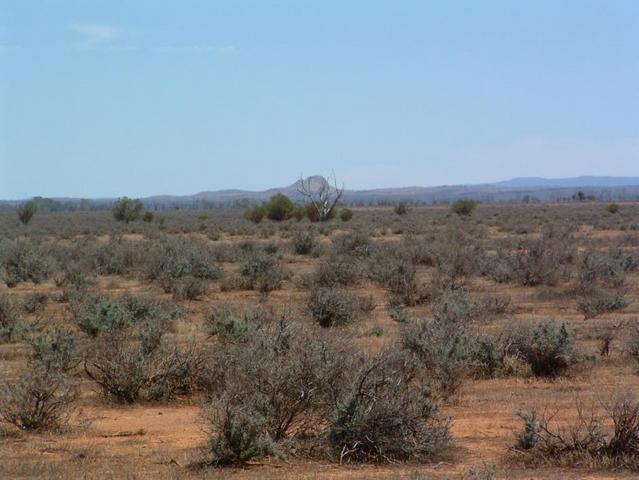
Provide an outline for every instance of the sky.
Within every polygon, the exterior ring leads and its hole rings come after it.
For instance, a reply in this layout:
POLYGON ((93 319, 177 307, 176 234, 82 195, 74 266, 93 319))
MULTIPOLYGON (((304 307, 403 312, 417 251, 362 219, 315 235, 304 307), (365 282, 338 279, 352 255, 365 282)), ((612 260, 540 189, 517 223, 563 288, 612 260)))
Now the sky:
POLYGON ((302 175, 333 174, 350 189, 480 183, 522 176, 564 177, 582 175, 639 176, 639 0, 512 1, 470 0, 178 0, 0 0, 0 198, 146 196, 156 194, 189 194, 207 190, 237 188, 258 190, 291 184, 302 175))

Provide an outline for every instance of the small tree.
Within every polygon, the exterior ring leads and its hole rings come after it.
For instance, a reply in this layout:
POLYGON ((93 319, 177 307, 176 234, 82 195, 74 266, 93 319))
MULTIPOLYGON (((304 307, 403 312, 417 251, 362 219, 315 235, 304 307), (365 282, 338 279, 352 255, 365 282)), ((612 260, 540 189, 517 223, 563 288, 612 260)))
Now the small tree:
POLYGON ((479 202, 475 200, 469 199, 461 199, 452 204, 451 210, 456 214, 460 216, 470 216, 477 206, 478 206, 479 202))
POLYGON ((140 200, 134 200, 127 197, 121 197, 114 204, 112 210, 113 215, 116 220, 127 223, 138 219, 141 215, 144 207, 140 200))
POLYGON ((333 217, 335 208, 342 196, 344 191, 344 187, 338 187, 334 175, 332 178, 332 185, 328 180, 323 177, 310 177, 306 179, 301 178, 297 183, 297 191, 305 200, 308 206, 308 213, 310 221, 327 221, 333 217))
POLYGON ((18 216, 20 221, 25 225, 29 223, 37 211, 38 207, 37 203, 33 201, 29 201, 20 206, 18 210, 18 216))

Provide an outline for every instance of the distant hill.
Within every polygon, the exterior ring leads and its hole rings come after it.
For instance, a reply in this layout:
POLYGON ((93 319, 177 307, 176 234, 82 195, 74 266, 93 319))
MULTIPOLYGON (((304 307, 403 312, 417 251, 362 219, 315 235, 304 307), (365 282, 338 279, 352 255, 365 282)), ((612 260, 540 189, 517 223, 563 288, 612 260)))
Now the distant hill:
MULTIPOLYGON (((496 183, 426 187, 383 188, 364 190, 345 190, 342 199, 344 203, 356 205, 369 205, 388 204, 404 201, 414 203, 449 203, 462 198, 471 198, 485 203, 528 202, 532 203, 573 201, 580 190, 583 194, 582 198, 595 199, 600 201, 639 200, 639 177, 583 176, 570 178, 550 179, 535 177, 522 177, 496 183)), ((259 191, 232 189, 200 192, 192 195, 158 195, 140 198, 149 209, 160 210, 176 208, 210 208, 216 206, 245 206, 265 201, 274 194, 282 193, 297 201, 303 199, 298 190, 299 180, 290 185, 259 191)), ((93 209, 109 208, 115 198, 106 198, 87 200, 72 198, 57 198, 53 199, 37 199, 43 211, 79 209, 87 209, 87 204, 93 209)), ((12 209, 24 200, 0 200, 0 208, 12 209)), ((327 180, 317 175, 306 179, 315 188, 327 180)))
POLYGON ((578 177, 551 179, 536 177, 521 177, 492 184, 497 186, 511 188, 530 188, 534 187, 553 188, 604 187, 616 187, 639 186, 639 177, 624 177, 602 176, 582 176, 578 177))

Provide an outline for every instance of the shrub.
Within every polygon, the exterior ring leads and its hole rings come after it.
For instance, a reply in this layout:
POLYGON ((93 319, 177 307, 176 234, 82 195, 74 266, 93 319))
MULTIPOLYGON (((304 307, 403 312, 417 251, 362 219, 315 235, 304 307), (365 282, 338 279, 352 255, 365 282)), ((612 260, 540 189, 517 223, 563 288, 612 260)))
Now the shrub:
POLYGON ((401 202, 394 206, 394 212, 398 215, 403 215, 407 214, 409 210, 408 206, 406 202, 401 202))
POLYGON ((116 301, 103 298, 97 299, 89 298, 82 302, 72 305, 72 312, 74 316, 76 325, 84 332, 91 337, 96 337, 99 333, 108 332, 124 328, 133 324, 133 317, 130 311, 123 305, 116 301))
POLYGON ((459 216, 470 216, 479 204, 479 202, 475 200, 467 199, 460 199, 453 203, 451 207, 451 211, 459 216))
POLYGON ((25 297, 22 304, 24 310, 28 313, 35 313, 44 310, 48 298, 47 294, 36 292, 25 297))
POLYGON ((139 400, 167 400, 180 393, 188 393, 194 389, 203 370, 203 360, 197 350, 192 348, 182 351, 175 346, 165 344, 161 338, 145 344, 145 332, 143 327, 141 332, 132 330, 111 332, 98 338, 84 364, 85 373, 100 387, 103 396, 119 403, 133 403, 139 400))
POLYGON ((520 241, 514 249, 503 248, 499 250, 497 256, 491 259, 484 267, 484 272, 498 283, 515 282, 525 286, 548 285, 555 285, 561 277, 568 274, 568 267, 574 260, 574 253, 572 236, 566 233, 560 234, 545 234, 540 238, 533 238, 520 241))
POLYGON ((217 407, 218 402, 233 407, 241 407, 263 419, 262 432, 274 441, 279 442, 290 437, 295 432, 299 434, 316 430, 335 405, 347 379, 350 366, 348 350, 336 340, 317 332, 295 327, 284 319, 275 324, 256 329, 252 335, 239 338, 228 336, 222 348, 218 350, 214 365, 220 371, 213 393, 213 408, 217 407))
POLYGON ((271 256, 260 254, 252 254, 243 264, 241 270, 241 275, 247 279, 247 287, 265 293, 281 288, 282 282, 288 276, 280 261, 271 256))
POLYGON ((14 287, 20 282, 31 281, 37 285, 49 278, 53 271, 53 262, 51 257, 45 252, 44 248, 40 245, 29 242, 18 242, 9 248, 4 259, 5 279, 7 286, 14 287))
POLYGON ((7 383, 0 387, 0 415, 6 422, 10 423, 23 430, 53 430, 64 426, 68 420, 68 416, 77 397, 77 390, 61 373, 47 369, 40 365, 34 364, 29 366, 16 383, 7 383))
POLYGON ((147 223, 151 223, 154 219, 154 215, 152 212, 148 211, 144 213, 142 217, 142 220, 147 223))
POLYGON ((524 421, 524 431, 519 434, 516 447, 528 462, 556 465, 570 465, 586 462, 592 469, 593 465, 600 467, 638 469, 637 450, 639 443, 639 403, 634 396, 626 393, 603 404, 603 417, 594 407, 586 408, 580 403, 576 403, 577 419, 568 425, 554 421, 554 415, 539 415, 534 409, 530 412, 519 412, 518 416, 524 421))
POLYGON ((350 221, 352 219, 353 215, 353 211, 350 209, 346 208, 342 208, 340 211, 340 217, 341 221, 346 222, 350 221))
POLYGON ((351 255, 357 257, 367 257, 371 255, 373 248, 368 234, 360 231, 352 232, 341 235, 332 241, 333 242, 336 253, 346 255, 351 255))
POLYGON ((246 210, 243 215, 248 220, 254 223, 260 223, 266 214, 266 209, 262 206, 257 206, 246 210))
POLYGON ((299 255, 306 255, 310 253, 315 246, 315 242, 314 235, 309 231, 305 232, 296 232, 291 241, 294 249, 295 253, 299 255))
POLYGON ((22 322, 18 314, 17 308, 12 298, 6 294, 0 294, 0 340, 5 341, 11 339, 20 328, 22 322))
POLYGON ((634 324, 631 329, 626 340, 624 348, 625 352, 632 357, 635 361, 639 362, 639 324, 634 324))
POLYGON ((274 221, 283 221, 291 218, 296 208, 295 204, 284 194, 276 194, 271 197, 264 207, 267 218, 274 221))
POLYGON ((606 206, 606 209, 609 213, 614 214, 618 213, 620 208, 618 204, 615 203, 611 203, 606 206))
POLYGON ((335 288, 317 288, 312 291, 308 300, 308 307, 314 320, 322 327, 330 327, 344 325, 352 322, 356 315, 357 299, 343 290, 335 288))
POLYGON ((520 326, 510 338, 513 351, 520 355, 529 364, 534 375, 542 377, 555 377, 564 373, 570 365, 576 362, 577 358, 574 342, 569 323, 564 321, 560 324, 546 318, 533 326, 531 325, 520 326))
POLYGON ((248 412, 246 408, 226 405, 221 414, 210 408, 208 416, 210 421, 218 433, 210 439, 209 444, 210 451, 213 455, 213 463, 218 466, 229 466, 245 464, 249 460, 275 453, 275 446, 271 439, 263 433, 264 425, 264 419, 256 413, 248 412))
POLYGON ((51 332, 39 332, 29 337, 28 341, 33 348, 36 360, 48 370, 66 372, 76 367, 80 362, 80 354, 78 342, 74 333, 67 329, 58 329, 51 332))
POLYGON ((181 238, 163 241, 159 250, 150 256, 150 263, 148 267, 148 274, 150 278, 161 279, 176 279, 189 276, 201 279, 213 280, 218 279, 221 275, 221 271, 212 262, 211 255, 204 245, 181 238))
POLYGON ((585 319, 589 319, 594 318, 600 314, 612 312, 624 309, 628 304, 621 293, 611 293, 601 289, 592 290, 578 297, 577 302, 578 309, 583 313, 585 319))
POLYGON ((205 327, 209 335, 219 335, 223 342, 236 341, 248 341, 250 336, 254 334, 259 327, 255 320, 259 315, 249 311, 239 314, 226 304, 221 304, 213 307, 212 311, 205 317, 205 327))
POLYGON ((352 379, 352 386, 337 407, 330 427, 329 440, 335 454, 339 456, 341 463, 350 461, 381 462, 426 458, 438 452, 450 442, 448 420, 439 416, 437 404, 432 398, 429 390, 412 381, 413 372, 401 355, 383 352, 365 363, 352 379))
POLYGON ((360 263, 355 258, 348 256, 342 256, 332 255, 327 260, 320 262, 313 276, 312 280, 318 285, 326 287, 331 287, 336 285, 347 286, 352 286, 358 284, 361 280, 363 273, 360 263))
POLYGON ((207 293, 208 289, 207 281, 199 278, 189 276, 180 279, 171 284, 170 289, 173 296, 173 300, 177 301, 190 300, 198 300, 207 293))
POLYGON ((414 355, 417 360, 429 377, 428 381, 442 397, 448 397, 454 394, 460 387, 465 376, 469 370, 469 363, 472 352, 472 340, 468 332, 463 325, 455 321, 441 320, 423 320, 406 324, 401 331, 401 340, 403 348, 414 355))
POLYGON ((115 201, 112 208, 112 214, 116 221, 127 223, 137 220, 141 216, 144 206, 140 200, 132 200, 127 197, 123 197, 115 201))
POLYGON ((149 325, 155 325, 164 332, 180 314, 180 310, 175 306, 148 298, 126 295, 116 299, 88 296, 81 298, 71 304, 70 309, 79 328, 90 336, 95 337, 101 333, 124 329, 132 326, 149 325))
POLYGON ((18 218, 22 224, 27 225, 31 220, 37 211, 38 207, 37 203, 33 201, 30 201, 25 203, 18 208, 18 218))
POLYGON ((400 261, 392 266, 390 272, 387 273, 386 284, 394 299, 398 303, 408 306, 413 306, 424 302, 427 298, 427 294, 424 287, 417 282, 416 274, 416 270, 414 266, 405 262, 400 261))

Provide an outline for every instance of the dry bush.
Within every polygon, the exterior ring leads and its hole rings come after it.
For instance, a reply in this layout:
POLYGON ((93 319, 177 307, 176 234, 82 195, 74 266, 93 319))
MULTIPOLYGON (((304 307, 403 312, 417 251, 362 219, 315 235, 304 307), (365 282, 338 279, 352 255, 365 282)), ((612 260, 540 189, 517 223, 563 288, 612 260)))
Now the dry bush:
POLYGON ((18 312, 18 309, 12 297, 7 294, 0 294, 0 341, 7 341, 15 337, 17 333, 21 330, 23 324, 18 312))
POLYGON ((172 293, 172 297, 174 301, 193 300, 198 300, 208 292, 208 282, 202 279, 190 276, 164 282, 163 283, 163 287, 165 291, 172 293))
POLYGON ((339 255, 349 255, 360 258, 369 257, 375 249, 370 239, 371 235, 366 232, 358 230, 340 235, 333 240, 333 247, 335 252, 339 255))
POLYGON ((256 290, 263 293, 267 293, 271 291, 281 289, 283 281, 289 278, 289 274, 284 268, 280 260, 273 256, 260 253, 249 255, 247 259, 243 264, 241 270, 241 274, 245 281, 245 288, 252 290, 256 290))
POLYGON ((621 251, 600 252, 596 251, 584 254, 579 265, 575 289, 578 309, 584 314, 585 319, 593 318, 601 314, 617 311, 626 307, 628 303, 625 299, 625 272, 629 269, 633 268, 632 263, 627 262, 627 256, 621 251))
POLYGON ((484 257, 482 268, 483 273, 500 283, 512 282, 527 286, 545 285, 550 286, 555 285, 561 278, 565 278, 568 274, 575 257, 573 246, 574 242, 571 233, 550 231, 545 233, 539 238, 529 238, 518 242, 514 248, 507 248, 499 249, 496 256, 484 257))
POLYGON ((311 231, 307 231, 303 232, 297 231, 291 240, 291 242, 294 252, 299 255, 307 255, 311 253, 317 246, 316 242, 315 237, 311 231))
POLYGON ((341 342, 314 330, 306 330, 282 320, 276 324, 253 329, 253 334, 237 337, 227 336, 223 345, 216 353, 214 367, 218 372, 219 381, 215 386, 211 408, 228 407, 243 407, 245 411, 262 419, 262 432, 278 443, 294 434, 315 430, 334 408, 348 378, 349 362, 346 346, 341 342))
POLYGON ((104 397, 119 403, 134 403, 141 400, 169 400, 177 395, 190 393, 198 387, 204 368, 204 359, 199 351, 193 346, 183 349, 164 341, 156 335, 147 336, 147 333, 129 329, 111 332, 96 339, 84 363, 85 372, 99 387, 104 397))
POLYGON ((357 315, 359 308, 359 303, 357 298, 344 290, 336 288, 316 288, 310 292, 307 305, 314 320, 322 327, 331 327, 345 325, 354 321, 357 315))
POLYGON ((364 276, 364 270, 361 263, 361 259, 350 256, 338 255, 333 254, 327 259, 319 264, 310 281, 318 286, 327 287, 332 287, 337 285, 346 286, 351 286, 359 284, 364 276))
POLYGON ((53 259, 42 245, 34 242, 22 241, 10 244, 4 244, 0 256, 1 266, 0 271, 3 271, 4 280, 8 287, 14 287, 19 283, 29 281, 38 284, 48 279, 54 270, 54 263, 53 259))
POLYGON ((433 399, 428 388, 415 381, 415 365, 401 353, 384 352, 364 362, 352 377, 352 388, 348 390, 337 408, 330 426, 329 439, 334 453, 339 456, 340 462, 388 462, 416 459, 422 460, 439 452, 450 443, 449 421, 439 415, 437 403, 433 399))
POLYGON ((99 243, 92 248, 87 254, 92 264, 92 268, 95 273, 99 275, 122 275, 132 272, 133 270, 142 266, 149 250, 149 244, 146 242, 136 242, 128 241, 119 236, 112 236, 107 243, 99 243))
POLYGON ((401 337, 402 347, 413 354, 428 376, 427 380, 434 389, 437 394, 445 398, 449 397, 457 392, 469 370, 469 365, 472 352, 472 339, 468 331, 461 322, 442 318, 431 320, 423 320, 407 323, 401 331, 401 337))
POLYGON ((556 413, 538 414, 536 410, 517 413, 524 422, 524 430, 519 434, 516 447, 527 462, 535 464, 545 464, 566 466, 585 465, 591 468, 625 468, 639 472, 639 403, 633 395, 628 393, 617 397, 603 405, 603 417, 595 407, 585 408, 582 403, 576 402, 577 416, 575 421, 566 425, 556 420, 556 413), (611 424, 611 428, 606 428, 606 423, 611 424))
POLYGON ((78 394, 77 388, 60 371, 49 369, 38 363, 30 364, 16 383, 5 383, 0 389, 0 415, 3 420, 23 430, 54 430, 64 427, 67 423, 78 394))
POLYGON ((205 245, 183 238, 170 238, 160 242, 158 247, 147 254, 148 261, 147 276, 152 279, 176 279, 186 277, 194 277, 200 279, 215 280, 221 277, 221 270, 213 264, 211 252, 205 245))

